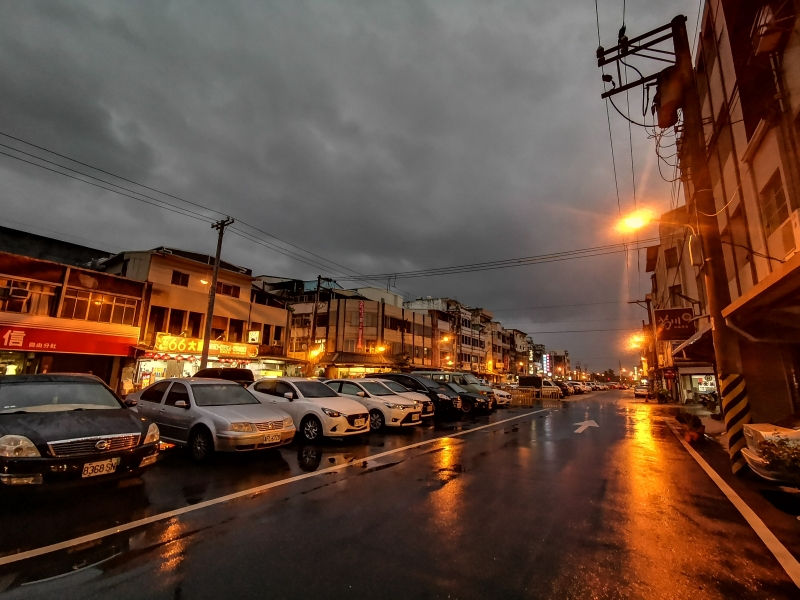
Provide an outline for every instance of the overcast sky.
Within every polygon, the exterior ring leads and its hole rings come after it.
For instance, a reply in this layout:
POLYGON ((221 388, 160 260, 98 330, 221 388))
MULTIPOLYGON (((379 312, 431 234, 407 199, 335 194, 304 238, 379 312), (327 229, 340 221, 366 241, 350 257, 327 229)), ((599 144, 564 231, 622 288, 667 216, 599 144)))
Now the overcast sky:
MULTIPOLYGON (((597 33, 593 0, 384 0, 178 1, 29 0, 0 2, 0 130, 130 179, 226 213, 359 273, 374 274, 513 258, 620 242, 612 227, 618 212, 600 73, 596 65, 597 33)), ((649 291, 649 276, 633 252, 626 267, 624 254, 478 273, 396 281, 408 298, 446 296, 491 309, 506 326, 520 328, 551 349, 568 349, 573 359, 595 370, 633 365, 634 354, 624 348, 628 331, 542 332, 631 328, 641 324, 645 310, 625 304, 649 291), (607 304, 526 310, 507 309, 607 302, 607 304)), ((168 245, 213 254, 215 239, 210 226, 0 155, 0 224, 113 251, 168 245)), ((330 274, 234 235, 227 235, 222 257, 260 273, 309 279, 330 274)), ((642 129, 632 129, 638 203, 669 210, 671 187, 659 177, 652 143, 642 129)), ((626 21, 630 37, 668 22, 676 14, 687 14, 690 36, 695 27, 699 0, 628 1, 626 21)), ((633 209, 631 153, 625 121, 611 113, 623 212, 633 209)), ((602 45, 612 47, 622 20, 622 0, 599 0, 602 45)), ((631 112, 640 115, 641 96, 631 95, 631 112)), ((47 155, 1 136, 0 143, 47 155)), ((87 170, 50 155, 53 161, 87 170)))

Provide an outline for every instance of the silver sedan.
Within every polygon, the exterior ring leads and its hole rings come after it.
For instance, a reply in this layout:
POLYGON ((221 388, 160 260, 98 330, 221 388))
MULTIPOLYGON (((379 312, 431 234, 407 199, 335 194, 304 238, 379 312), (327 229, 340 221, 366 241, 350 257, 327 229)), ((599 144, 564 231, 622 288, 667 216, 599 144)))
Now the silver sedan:
POLYGON ((157 423, 163 440, 174 443, 188 446, 193 458, 198 461, 207 460, 214 451, 238 452, 280 447, 291 442, 296 430, 290 415, 274 407, 262 404, 248 390, 237 384, 228 381, 209 379, 177 378, 158 382, 126 398, 126 404, 134 405, 139 413, 157 423))

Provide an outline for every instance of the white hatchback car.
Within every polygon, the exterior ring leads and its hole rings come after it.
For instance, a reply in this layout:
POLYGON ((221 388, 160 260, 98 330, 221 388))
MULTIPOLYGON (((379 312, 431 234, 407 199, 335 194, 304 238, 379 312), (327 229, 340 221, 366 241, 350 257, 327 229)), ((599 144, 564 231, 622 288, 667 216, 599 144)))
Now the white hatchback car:
POLYGON ((322 436, 339 437, 369 432, 369 413, 365 405, 350 398, 341 397, 328 386, 316 379, 300 378, 282 378, 278 379, 262 379, 251 384, 248 388, 261 403, 270 403, 291 416, 296 424, 299 436, 306 441, 312 442, 319 440, 322 436))
POLYGON ((435 413, 435 408, 432 400, 427 395, 409 390, 401 384, 395 381, 386 379, 374 379, 395 393, 410 400, 418 402, 422 412, 422 418, 432 418, 435 413))
POLYGON ((325 382, 333 391, 352 398, 361 402, 369 409, 370 430, 381 430, 384 426, 399 427, 415 426, 422 424, 420 404, 397 394, 385 386, 379 380, 363 379, 345 379, 343 380, 329 380, 325 382))

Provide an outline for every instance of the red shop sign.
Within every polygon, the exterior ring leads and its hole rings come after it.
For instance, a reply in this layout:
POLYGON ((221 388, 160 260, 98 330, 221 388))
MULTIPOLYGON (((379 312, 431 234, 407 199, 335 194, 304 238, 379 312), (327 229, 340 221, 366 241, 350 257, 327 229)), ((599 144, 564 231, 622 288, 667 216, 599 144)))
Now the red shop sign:
POLYGON ((14 326, 0 326, 0 349, 30 352, 47 352, 102 355, 125 356, 130 355, 132 346, 136 345, 138 341, 136 337, 131 337, 81 332, 53 330, 14 326))

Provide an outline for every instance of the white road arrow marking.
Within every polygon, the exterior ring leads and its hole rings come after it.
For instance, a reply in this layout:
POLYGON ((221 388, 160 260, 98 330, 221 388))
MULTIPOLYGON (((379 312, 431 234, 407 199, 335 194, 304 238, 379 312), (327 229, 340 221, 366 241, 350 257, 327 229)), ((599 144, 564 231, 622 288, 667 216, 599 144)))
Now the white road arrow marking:
POLYGON ((576 423, 573 425, 577 425, 580 427, 574 433, 580 433, 584 432, 587 428, 592 427, 600 427, 594 420, 584 421, 585 422, 576 423))

